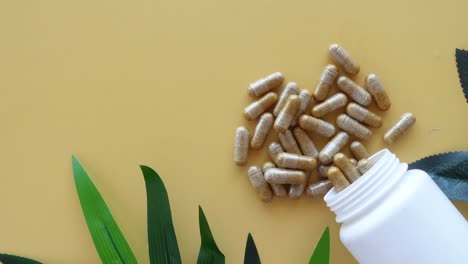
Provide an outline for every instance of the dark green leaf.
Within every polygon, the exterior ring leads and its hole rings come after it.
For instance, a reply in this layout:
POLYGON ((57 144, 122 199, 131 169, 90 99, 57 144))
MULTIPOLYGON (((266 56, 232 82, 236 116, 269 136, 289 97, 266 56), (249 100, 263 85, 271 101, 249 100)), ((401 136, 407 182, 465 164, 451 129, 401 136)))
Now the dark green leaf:
POLYGON ((200 264, 219 264, 217 263, 224 264, 225 262, 225 257, 218 247, 214 239, 205 215, 201 207, 199 205, 199 226, 200 230, 201 244, 198 258, 197 263, 200 264))
POLYGON ((168 195, 164 184, 161 178, 154 170, 147 166, 141 166, 145 182, 147 195, 147 214, 148 236, 150 263, 155 264, 159 264, 166 263, 170 264, 175 263, 179 264, 181 261, 177 240, 173 224, 168 195))
POLYGON ((418 169, 426 171, 433 179, 447 196, 451 199, 468 202, 468 151, 459 151, 457 152, 450 152, 433 155, 419 160, 410 164, 409 165, 409 169, 418 169))
POLYGON ((5 254, 0 254, 0 263, 7 264, 42 264, 41 262, 27 258, 13 255, 5 254))
POLYGON ((72 155, 72 164, 75 183, 81 206, 92 238, 97 251, 101 259, 104 264, 117 263, 129 264, 138 263, 129 245, 114 219, 104 200, 96 187, 76 157, 72 155))
POLYGON ((254 241, 253 238, 249 232, 246 246, 244 261, 244 264, 259 264, 261 263, 259 255, 254 241))
POLYGON ((322 235, 313 253, 309 262, 309 264, 327 264, 329 263, 330 251, 330 241, 329 228, 327 227, 322 234, 322 235))
POLYGON ((463 89, 464 94, 467 101, 468 103, 468 50, 456 49, 456 59, 459 77, 461 85, 463 89))

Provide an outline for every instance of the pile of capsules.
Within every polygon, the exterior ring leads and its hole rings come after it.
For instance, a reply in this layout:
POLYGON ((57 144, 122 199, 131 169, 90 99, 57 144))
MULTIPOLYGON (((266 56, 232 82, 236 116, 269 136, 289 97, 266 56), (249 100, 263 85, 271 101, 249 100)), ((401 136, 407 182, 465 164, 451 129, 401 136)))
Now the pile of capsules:
MULTIPOLYGON (((341 152, 350 140, 350 134, 361 141, 367 141, 372 135, 372 131, 367 127, 376 128, 381 127, 383 123, 382 118, 366 108, 374 101, 380 111, 387 111, 392 105, 378 77, 374 74, 368 75, 365 82, 367 90, 344 75, 338 76, 338 68, 331 64, 326 66, 312 95, 307 89, 299 90, 297 84, 292 81, 286 84, 279 96, 272 90, 281 86, 284 81, 283 73, 276 72, 249 85, 248 95, 259 98, 244 109, 244 117, 248 120, 259 119, 252 137, 246 127, 242 126, 236 129, 234 152, 234 161, 239 165, 244 165, 247 161, 249 149, 261 149, 270 131, 274 129, 280 143, 272 142, 268 147, 268 152, 273 162, 266 162, 263 167, 251 166, 248 170, 249 179, 263 201, 268 202, 272 200, 273 194, 278 197, 287 196, 297 200, 304 192, 311 197, 321 197, 333 187, 339 192, 354 182, 374 165, 368 158, 369 153, 361 142, 355 141, 349 145, 355 159, 349 158, 341 152), (319 153, 308 132, 331 139, 319 153), (320 119, 326 115, 341 108, 345 108, 345 113, 338 115, 335 125, 320 119), (312 173, 318 173, 324 180, 317 182, 308 181, 312 173), (335 82, 340 92, 329 97, 329 90, 335 82), (311 105, 310 116, 306 112, 311 105), (336 126, 342 131, 338 132, 336 126), (272 113, 268 112, 272 108, 272 113)), ((359 73, 360 67, 340 45, 332 44, 329 48, 329 54, 347 75, 353 76, 359 73)), ((405 113, 396 124, 385 133, 383 139, 387 144, 391 144, 410 129, 416 120, 413 114, 405 113)))

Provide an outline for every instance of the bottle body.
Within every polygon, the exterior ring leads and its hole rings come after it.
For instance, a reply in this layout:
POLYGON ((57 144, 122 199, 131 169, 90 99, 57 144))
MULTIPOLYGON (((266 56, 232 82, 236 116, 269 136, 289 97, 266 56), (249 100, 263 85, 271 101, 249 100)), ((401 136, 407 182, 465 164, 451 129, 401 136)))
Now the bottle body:
POLYGON ((370 158, 376 164, 358 180, 338 194, 333 189, 324 197, 327 204, 337 215, 337 221, 342 224, 340 232, 340 239, 356 259, 361 263, 367 264, 419 263, 430 264, 434 263, 457 264, 467 263, 468 257, 468 224, 464 218, 427 174, 420 170, 413 170, 407 171, 407 165, 399 162, 395 155, 384 149, 370 158))

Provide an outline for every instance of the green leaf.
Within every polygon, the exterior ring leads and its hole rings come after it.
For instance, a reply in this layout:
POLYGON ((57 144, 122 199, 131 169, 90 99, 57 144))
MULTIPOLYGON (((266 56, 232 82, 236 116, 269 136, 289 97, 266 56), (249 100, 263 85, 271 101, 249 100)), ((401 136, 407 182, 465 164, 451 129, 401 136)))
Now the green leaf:
POLYGON ((327 227, 322 234, 322 235, 313 253, 309 262, 309 264, 327 264, 329 263, 330 251, 330 241, 329 228, 327 227))
POLYGON ((201 240, 201 244, 198 258, 197 263, 200 264, 216 264, 220 263, 225 264, 225 257, 218 247, 214 239, 205 215, 201 207, 199 205, 199 224, 201 240))
POLYGON ((458 71, 460 82, 463 89, 464 94, 467 101, 468 103, 468 50, 456 49, 456 60, 458 71))
POLYGON ((248 236, 246 246, 244 261, 244 264, 259 264, 261 263, 259 255, 254 241, 253 238, 249 232, 248 236))
POLYGON ((76 157, 72 155, 72 163, 75 182, 76 187, 83 213, 85 218, 96 249, 101 259, 104 264, 115 264, 119 263, 128 264, 138 263, 129 245, 114 219, 104 200, 96 187, 76 157))
POLYGON ((433 179, 447 196, 451 199, 468 202, 468 151, 459 151, 455 152, 450 152, 432 155, 409 164, 409 169, 418 169, 426 171, 433 179))
POLYGON ((181 261, 177 240, 173 224, 168 195, 164 184, 161 178, 154 170, 147 166, 140 166, 143 173, 146 187, 147 197, 147 214, 148 236, 150 263, 153 264, 159 264, 166 263, 170 264, 175 263, 179 264, 181 261))
POLYGON ((5 254, 0 254, 0 263, 7 264, 42 264, 41 262, 27 258, 13 255, 5 254))

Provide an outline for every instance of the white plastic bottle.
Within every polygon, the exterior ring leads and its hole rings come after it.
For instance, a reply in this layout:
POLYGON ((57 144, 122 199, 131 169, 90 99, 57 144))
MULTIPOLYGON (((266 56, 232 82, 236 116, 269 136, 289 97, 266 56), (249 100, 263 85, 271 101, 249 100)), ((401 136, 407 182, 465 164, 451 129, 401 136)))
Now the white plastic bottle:
POLYGON ((408 165, 400 162, 398 158, 388 150, 384 149, 374 155, 369 159, 376 164, 360 178, 338 194, 334 189, 330 190, 324 198, 328 206, 336 215, 336 221, 342 224, 340 231, 341 241, 358 261, 363 264, 468 264, 468 223, 451 202, 425 172, 420 170, 407 170, 408 165))

